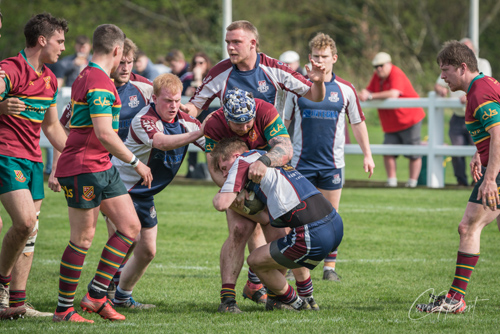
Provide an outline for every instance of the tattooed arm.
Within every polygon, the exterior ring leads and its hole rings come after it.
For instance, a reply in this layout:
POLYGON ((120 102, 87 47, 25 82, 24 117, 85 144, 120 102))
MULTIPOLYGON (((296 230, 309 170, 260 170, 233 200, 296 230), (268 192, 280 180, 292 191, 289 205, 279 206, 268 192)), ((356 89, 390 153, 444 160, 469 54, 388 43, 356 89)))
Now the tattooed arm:
POLYGON ((277 167, 282 166, 290 161, 293 155, 293 150, 291 142, 289 137, 278 136, 273 138, 269 141, 269 145, 272 147, 271 150, 249 166, 249 179, 256 183, 260 183, 266 172, 268 167, 277 167))

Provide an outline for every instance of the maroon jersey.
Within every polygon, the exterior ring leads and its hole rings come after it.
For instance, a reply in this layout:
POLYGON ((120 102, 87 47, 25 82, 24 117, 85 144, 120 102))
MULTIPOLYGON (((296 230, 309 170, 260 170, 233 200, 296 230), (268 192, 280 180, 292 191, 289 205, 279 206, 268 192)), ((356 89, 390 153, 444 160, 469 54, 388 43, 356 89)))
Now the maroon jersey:
POLYGON ((117 132, 121 102, 115 86, 107 74, 98 65, 91 62, 80 74, 73 84, 72 89, 72 113, 70 121, 70 133, 62 154, 57 165, 65 167, 56 169, 56 177, 66 177, 86 173, 92 173, 104 171, 110 169, 112 165, 109 157, 109 153, 97 138, 93 128, 92 118, 99 117, 112 117, 113 129, 117 132))
POLYGON ((7 156, 26 159, 37 162, 43 162, 39 144, 41 127, 46 111, 51 107, 55 107, 58 88, 57 79, 50 69, 43 64, 42 72, 38 73, 35 70, 28 62, 23 49, 16 57, 9 58, 0 62, 0 66, 6 73, 4 80, 6 86, 5 90, 0 96, 1 101, 11 98, 17 98, 25 103, 26 109, 18 115, 0 115, 0 154, 7 156))
MULTIPOLYGON (((243 136, 239 136, 242 140, 246 142, 250 149, 260 149, 268 151, 270 149, 269 142, 272 138, 279 136, 290 137, 276 109, 272 104, 256 98, 256 115, 254 119, 254 124, 251 130, 243 136)), ((210 119, 206 122, 205 129, 205 152, 210 153, 213 149, 215 144, 224 138, 230 138, 238 135, 231 130, 225 118, 222 107, 212 114, 210 119)))

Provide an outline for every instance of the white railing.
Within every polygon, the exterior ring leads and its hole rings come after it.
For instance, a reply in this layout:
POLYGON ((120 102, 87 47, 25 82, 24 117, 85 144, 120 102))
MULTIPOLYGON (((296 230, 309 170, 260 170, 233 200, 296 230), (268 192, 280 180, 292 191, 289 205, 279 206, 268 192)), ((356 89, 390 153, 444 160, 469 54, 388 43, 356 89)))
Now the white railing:
MULTIPOLYGON (((430 92, 427 98, 407 98, 378 100, 374 100, 360 103, 363 109, 372 108, 383 108, 387 109, 403 107, 422 107, 427 109, 428 137, 427 145, 413 146, 415 145, 394 145, 372 144, 370 146, 373 155, 414 155, 427 156, 427 186, 431 188, 440 188, 444 187, 444 180, 443 163, 444 157, 451 156, 472 156, 476 151, 475 146, 450 146, 444 144, 444 108, 459 108, 463 107, 458 98, 445 98, 437 97, 435 92, 430 92)), ((57 103, 60 116, 63 109, 70 100, 70 88, 64 87, 59 91, 57 103)), ((345 144, 345 154, 362 154, 360 147, 356 144, 345 144)), ((43 134, 40 141, 40 147, 48 147, 51 145, 43 134)), ((194 145, 190 145, 190 152, 199 150, 194 145)), ((186 103, 190 98, 183 97, 182 103, 186 103)), ((218 101, 214 100, 213 105, 217 107, 218 101)))

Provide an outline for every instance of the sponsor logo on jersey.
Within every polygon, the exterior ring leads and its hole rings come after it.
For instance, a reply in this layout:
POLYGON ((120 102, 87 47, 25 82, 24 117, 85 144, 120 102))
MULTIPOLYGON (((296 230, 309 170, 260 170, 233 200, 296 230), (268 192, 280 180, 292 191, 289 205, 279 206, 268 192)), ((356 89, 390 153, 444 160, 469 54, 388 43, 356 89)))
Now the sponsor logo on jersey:
POLYGON ((328 100, 332 102, 333 103, 337 102, 339 101, 338 92, 330 92, 330 97, 329 95, 328 100))
POLYGON ((107 107, 105 106, 110 106, 110 100, 109 102, 105 96, 103 101, 100 96, 99 98, 94 100, 93 103, 94 105, 98 106, 107 107))
POLYGON ((50 85, 51 77, 49 76, 45 77, 43 77, 43 79, 45 82, 45 87, 46 89, 50 89, 50 85))
POLYGON ((332 183, 334 184, 338 184, 342 181, 341 180, 340 174, 335 174, 333 177, 332 183))
POLYGON ((259 87, 256 89, 261 93, 265 93, 269 90, 269 86, 267 84, 265 80, 262 80, 258 82, 259 87))
POLYGON ((130 108, 136 108, 140 103, 139 99, 138 99, 137 95, 132 95, 134 96, 129 96, 129 102, 128 104, 130 108))
POLYGON ((154 217, 155 219, 157 215, 156 210, 154 206, 152 206, 149 211, 150 211, 150 217, 154 219, 154 217))
POLYGON ((29 81, 29 86, 33 86, 34 84, 34 82, 33 81, 29 81))
POLYGON ((94 187, 92 186, 83 186, 83 191, 82 198, 87 201, 90 201, 94 199, 95 198, 94 187))
POLYGON ((210 152, 214 149, 215 145, 215 144, 206 143, 205 150, 206 152, 210 152))
POLYGON ((15 179, 20 182, 24 183, 26 180, 26 179, 23 173, 21 172, 23 171, 18 170, 14 170, 16 177, 15 179))
POLYGON ((488 109, 488 111, 485 111, 482 117, 483 120, 486 120, 494 116, 498 115, 498 111, 497 113, 496 109, 490 110, 492 109, 488 109), (488 112, 489 110, 489 114, 488 112))
POLYGON ((273 137, 277 135, 280 131, 284 129, 284 125, 282 124, 277 124, 277 126, 273 128, 270 132, 270 135, 273 137))

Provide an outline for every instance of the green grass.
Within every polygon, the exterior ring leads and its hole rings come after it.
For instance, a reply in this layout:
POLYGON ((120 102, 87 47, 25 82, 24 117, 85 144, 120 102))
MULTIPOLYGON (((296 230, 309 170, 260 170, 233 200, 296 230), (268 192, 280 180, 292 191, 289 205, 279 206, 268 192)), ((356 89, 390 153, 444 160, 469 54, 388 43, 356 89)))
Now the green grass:
MULTIPOLYGON (((216 310, 219 303, 220 278, 218 265, 220 248, 227 235, 225 216, 212 208, 211 199, 218 189, 213 186, 170 185, 156 200, 159 220, 158 253, 156 258, 134 291, 135 300, 157 304, 157 309, 145 311, 124 311, 127 321, 113 323, 102 319, 94 314, 85 316, 96 321, 93 325, 54 323, 49 319, 26 319, 0 322, 0 328, 4 333, 32 332, 81 333, 90 330, 97 333, 369 333, 433 332, 455 333, 466 328, 468 332, 497 332, 500 294, 496 288, 500 270, 497 227, 493 223, 483 231, 481 257, 472 278, 466 298, 469 305, 474 305, 474 300, 479 299, 472 311, 459 315, 424 315, 415 313, 411 307, 417 297, 428 289, 434 288, 436 293, 449 288, 453 276, 458 242, 457 226, 471 190, 391 189, 375 188, 367 189, 343 189, 340 211, 345 225, 345 235, 340 248, 337 267, 342 279, 341 283, 321 281, 322 268, 311 271, 315 289, 314 296, 321 308, 321 312, 265 312, 264 308, 242 298, 241 293, 246 278, 245 265, 237 285, 238 303, 244 314, 218 314, 216 310)), ((59 262, 69 238, 69 227, 65 202, 62 194, 55 194, 47 190, 40 217, 40 228, 33 267, 28 284, 28 301, 42 311, 54 311, 57 301, 59 262)), ((107 239, 104 221, 100 217, 94 242, 87 256, 76 298, 77 304, 83 296, 87 284, 93 275, 103 246, 107 239)), ((12 225, 3 209, 1 213, 4 223, 3 233, 12 225)), ((426 302, 425 294, 419 301, 426 302)))

